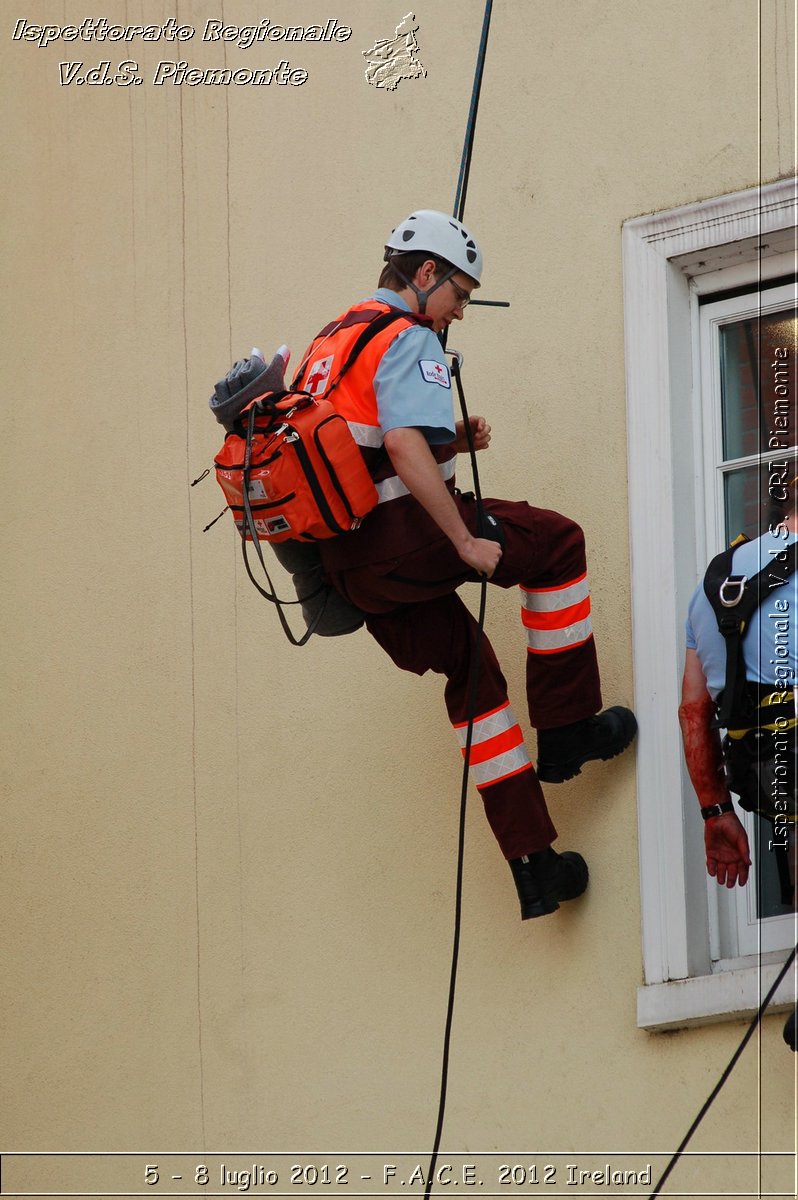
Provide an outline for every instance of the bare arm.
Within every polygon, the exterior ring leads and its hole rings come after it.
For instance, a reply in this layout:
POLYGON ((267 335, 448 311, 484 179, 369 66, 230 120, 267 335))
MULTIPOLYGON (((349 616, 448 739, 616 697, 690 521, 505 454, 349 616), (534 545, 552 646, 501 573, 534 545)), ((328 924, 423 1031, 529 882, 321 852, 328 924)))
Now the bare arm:
MULTIPOLYGON (((686 652, 679 719, 687 768, 701 807, 724 803, 731 799, 724 777, 720 738, 712 723, 715 711, 698 655, 689 648, 686 652)), ((722 885, 733 887, 737 883, 745 886, 751 862, 749 845, 745 830, 734 811, 708 819, 704 829, 707 870, 722 885)))
POLYGON ((441 476, 437 464, 421 431, 412 427, 390 429, 386 434, 384 443, 398 476, 414 497, 423 507, 453 544, 460 558, 479 573, 490 577, 495 570, 502 552, 497 542, 473 537, 462 520, 456 505, 441 476))

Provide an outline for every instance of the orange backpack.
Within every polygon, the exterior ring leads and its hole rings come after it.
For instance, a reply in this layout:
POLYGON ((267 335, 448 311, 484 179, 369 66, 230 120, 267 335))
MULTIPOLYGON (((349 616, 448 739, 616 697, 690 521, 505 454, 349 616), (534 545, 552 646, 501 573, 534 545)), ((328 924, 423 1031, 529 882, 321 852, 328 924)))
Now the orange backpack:
POLYGON ((377 503, 377 491, 346 421, 327 399, 369 341, 394 321, 412 316, 404 311, 392 310, 370 320, 358 338, 337 375, 320 399, 300 390, 268 391, 251 399, 252 385, 241 395, 250 401, 239 412, 214 463, 218 480, 243 541, 290 541, 311 542, 334 537, 355 529, 377 503))
POLYGON ((323 398, 317 398, 304 391, 280 388, 285 363, 278 356, 242 388, 241 383, 252 370, 253 360, 238 363, 218 385, 209 405, 228 432, 221 450, 214 460, 216 475, 241 537, 244 564, 249 578, 260 594, 275 604, 284 632, 293 645, 303 646, 314 631, 330 636, 353 631, 362 624, 363 615, 323 582, 319 553, 313 543, 354 530, 378 502, 377 491, 346 421, 326 399, 371 339, 393 322, 415 316, 402 310, 391 310, 369 320, 323 398), (259 542, 270 542, 280 562, 293 574, 298 600, 280 600, 271 581, 259 542), (282 607, 301 603, 308 630, 298 639, 289 627, 282 607), (248 554, 248 544, 254 546, 267 587, 256 580, 248 554), (237 376, 238 389, 232 393, 228 383, 237 376))
POLYGON ((347 423, 326 399, 317 399, 304 392, 269 393, 248 406, 245 432, 229 434, 215 461, 216 475, 242 538, 279 542, 288 540, 313 541, 333 537, 356 528, 377 502, 377 492, 347 423))

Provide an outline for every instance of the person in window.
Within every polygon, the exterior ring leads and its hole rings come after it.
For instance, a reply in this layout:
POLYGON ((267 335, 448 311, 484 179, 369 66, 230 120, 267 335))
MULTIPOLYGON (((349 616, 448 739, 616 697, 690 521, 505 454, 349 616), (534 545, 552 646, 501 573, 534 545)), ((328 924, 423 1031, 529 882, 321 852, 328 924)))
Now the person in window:
MULTIPOLYGON (((367 630, 400 668, 422 675, 430 669, 446 677, 445 701, 454 732, 464 752, 470 706, 475 717, 469 765, 495 837, 511 868, 525 920, 551 913, 586 890, 588 865, 577 852, 554 852, 555 832, 539 781, 560 782, 577 775, 588 761, 615 757, 633 741, 637 726, 632 711, 618 705, 601 714, 599 675, 592 630, 583 533, 574 522, 554 512, 502 500, 486 499, 487 525, 479 529, 475 500, 455 490, 456 453, 467 449, 466 430, 454 417, 451 374, 438 336, 462 316, 482 275, 482 254, 471 232, 453 218, 432 210, 419 210, 400 223, 388 238, 378 290, 328 325, 309 347, 293 385, 324 393, 325 380, 333 378, 366 321, 395 308, 409 318, 384 330, 357 359, 330 399, 347 421, 375 482, 380 502, 355 531, 319 544, 328 579, 343 596, 365 613, 367 630), (477 623, 457 594, 458 587, 483 575, 502 588, 520 586, 522 628, 526 645, 526 694, 530 720, 538 730, 539 763, 535 771, 508 700, 506 682, 489 641, 482 637, 476 697, 469 696, 469 680, 477 643, 477 623)), ((484 417, 471 417, 474 448, 484 452, 492 437, 484 417)))
MULTIPOLYGON (((783 901, 796 909, 796 702, 798 679, 798 574, 792 573, 783 583, 767 576, 764 599, 747 624, 742 643, 745 671, 744 696, 749 705, 744 725, 732 718, 723 742, 716 722, 727 680, 726 644, 704 584, 699 585, 690 602, 686 624, 686 650, 679 717, 686 763, 702 811, 707 869, 722 887, 746 886, 751 865, 750 847, 745 828, 734 810, 732 792, 737 794, 742 808, 760 813, 772 822, 773 834, 766 851, 778 854, 783 901)), ((734 551, 730 573, 737 579, 752 579, 765 567, 771 572, 776 561, 787 561, 787 548, 798 540, 796 509, 796 478, 770 489, 775 509, 768 531, 756 540, 745 542, 734 551)), ((788 1017, 783 1036, 792 1050, 796 1050, 796 1010, 788 1017)), ((736 585, 732 580, 726 598, 734 599, 736 585)))

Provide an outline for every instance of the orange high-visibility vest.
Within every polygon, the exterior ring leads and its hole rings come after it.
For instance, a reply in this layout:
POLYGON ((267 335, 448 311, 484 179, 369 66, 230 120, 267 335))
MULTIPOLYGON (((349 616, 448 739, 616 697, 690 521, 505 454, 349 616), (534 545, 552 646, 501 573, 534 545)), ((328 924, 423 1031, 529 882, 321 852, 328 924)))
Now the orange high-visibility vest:
MULTIPOLYGON (((345 418, 377 488, 379 503, 359 529, 324 546, 324 561, 330 567, 346 567, 387 558, 400 551, 405 552, 440 534, 438 527, 409 493, 397 475, 383 445, 374 381, 383 357, 396 338, 413 325, 429 325, 427 318, 408 312, 406 320, 398 319, 372 339, 329 397, 337 412, 345 418)), ((321 397, 335 378, 367 321, 391 310, 391 305, 373 299, 357 303, 323 329, 311 343, 291 386, 321 397)), ((431 445, 430 450, 449 489, 453 491, 455 451, 451 445, 431 445)))

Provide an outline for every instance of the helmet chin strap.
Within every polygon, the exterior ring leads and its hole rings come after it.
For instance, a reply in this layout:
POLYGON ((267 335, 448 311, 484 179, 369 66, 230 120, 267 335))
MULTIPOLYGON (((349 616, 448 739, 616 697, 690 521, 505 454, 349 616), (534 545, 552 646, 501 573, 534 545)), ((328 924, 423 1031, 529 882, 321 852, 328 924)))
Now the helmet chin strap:
POLYGON ((425 316, 427 300, 433 293, 456 273, 457 267, 452 267, 431 287, 425 290, 419 289, 394 262, 392 257, 388 259, 395 274, 415 293, 419 306, 419 313, 425 316))

